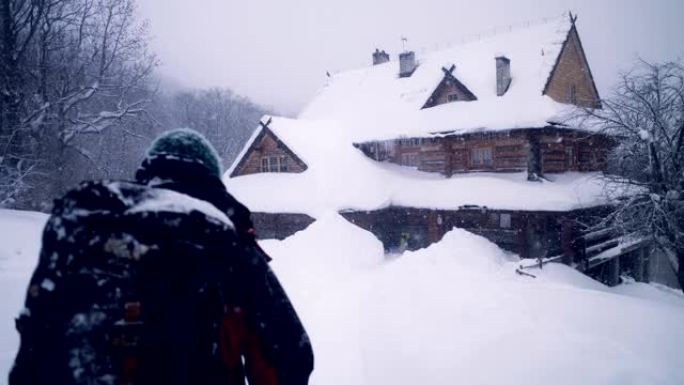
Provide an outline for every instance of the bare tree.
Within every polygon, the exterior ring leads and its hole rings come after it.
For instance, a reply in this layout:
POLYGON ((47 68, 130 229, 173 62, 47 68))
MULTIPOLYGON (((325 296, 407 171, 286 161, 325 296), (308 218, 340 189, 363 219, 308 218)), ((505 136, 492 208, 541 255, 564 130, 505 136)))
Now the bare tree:
POLYGON ((0 207, 13 203, 17 195, 27 188, 27 177, 34 171, 33 157, 26 145, 26 137, 21 129, 22 109, 22 102, 25 98, 24 89, 24 76, 22 64, 30 51, 46 9, 46 1, 42 0, 25 1, 21 0, 0 0, 0 207))
MULTIPOLYGON (((134 0, 0 0, 0 18, 7 20, 1 27, 9 32, 2 34, 3 47, 3 78, 10 80, 1 109, 10 129, 3 133, 7 151, 14 159, 22 151, 31 162, 31 169, 40 171, 39 177, 32 179, 32 183, 42 185, 41 192, 46 192, 45 200, 64 190, 65 170, 70 157, 77 154, 94 162, 93 155, 77 138, 101 133, 113 127, 123 127, 144 115, 151 96, 150 77, 156 65, 156 58, 147 51, 147 24, 136 22, 134 0)), ((14 167, 18 162, 6 162, 7 167, 14 167)), ((32 200, 42 200, 33 195, 32 200)))
POLYGON ((231 162, 265 110, 227 89, 194 90, 165 95, 154 90, 158 85, 153 73, 157 63, 147 47, 147 24, 138 22, 135 17, 135 0, 0 0, 0 150, 0 206, 46 209, 53 198, 81 179, 107 177, 114 178, 131 177, 152 137, 164 129, 185 126, 203 132, 219 150, 225 161, 231 162))
POLYGON ((626 234, 651 238, 656 246, 669 256, 682 288, 684 288, 684 68, 681 63, 651 64, 642 61, 633 71, 623 76, 612 98, 603 101, 603 109, 585 111, 584 125, 597 125, 603 131, 616 137, 619 142, 609 158, 608 179, 611 193, 622 197, 612 214, 605 220, 626 234))
POLYGON ((246 98, 236 95, 229 89, 212 88, 204 90, 192 90, 179 92, 169 98, 166 119, 167 125, 174 127, 186 127, 194 129, 202 133, 209 139, 219 152, 227 166, 233 160, 253 131, 259 119, 266 113, 265 109, 256 105, 246 98))

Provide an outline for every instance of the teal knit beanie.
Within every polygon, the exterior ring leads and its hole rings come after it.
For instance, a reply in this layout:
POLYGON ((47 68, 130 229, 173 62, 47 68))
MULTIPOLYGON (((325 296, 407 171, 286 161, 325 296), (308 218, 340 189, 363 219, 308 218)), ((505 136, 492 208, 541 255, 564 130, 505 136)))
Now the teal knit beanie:
POLYGON ((221 176, 221 163, 220 158, 215 149, 207 139, 200 133, 191 129, 183 128, 166 131, 154 140, 147 152, 146 158, 153 158, 159 156, 163 156, 176 157, 182 160, 199 162, 207 168, 211 173, 220 178, 221 176))

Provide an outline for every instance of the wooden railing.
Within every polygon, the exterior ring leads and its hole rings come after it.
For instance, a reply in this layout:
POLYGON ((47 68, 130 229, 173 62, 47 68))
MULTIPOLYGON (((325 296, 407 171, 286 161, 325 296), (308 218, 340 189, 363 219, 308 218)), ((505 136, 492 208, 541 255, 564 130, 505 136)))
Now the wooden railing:
POLYGON ((611 228, 604 228, 600 229, 594 229, 583 232, 572 240, 571 245, 564 245, 563 249, 563 253, 543 258, 539 258, 535 260, 530 260, 520 264, 516 271, 520 275, 535 277, 534 275, 527 272, 525 270, 538 269, 542 269, 544 265, 555 262, 558 263, 566 263, 580 271, 586 271, 627 253, 635 250, 644 246, 648 241, 642 237, 639 237, 633 234, 626 236, 611 228))

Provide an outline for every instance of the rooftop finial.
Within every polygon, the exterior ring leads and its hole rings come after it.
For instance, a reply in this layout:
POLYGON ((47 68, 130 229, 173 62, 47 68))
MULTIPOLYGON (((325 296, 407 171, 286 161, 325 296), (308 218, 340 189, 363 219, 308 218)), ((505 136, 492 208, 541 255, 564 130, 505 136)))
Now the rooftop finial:
POLYGON ((574 25, 577 19, 577 15, 573 15, 571 10, 570 12, 569 10, 568 15, 570 20, 572 24, 573 25, 574 25))
POLYGON ((401 38, 402 44, 403 53, 404 52, 406 52, 406 46, 408 39, 406 37, 402 36, 401 38))
POLYGON ((268 129, 272 121, 272 117, 270 116, 268 116, 268 118, 264 123, 263 119, 261 120, 260 120, 259 124, 262 128, 263 129, 268 129))

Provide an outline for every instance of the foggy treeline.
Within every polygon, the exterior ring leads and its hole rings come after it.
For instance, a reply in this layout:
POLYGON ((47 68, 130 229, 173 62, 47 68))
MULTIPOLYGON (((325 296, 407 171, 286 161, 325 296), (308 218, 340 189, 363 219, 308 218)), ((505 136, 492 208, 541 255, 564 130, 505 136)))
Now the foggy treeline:
POLYGON ((0 206, 48 210, 53 199, 82 180, 97 178, 131 178, 151 140, 162 130, 178 127, 190 127, 204 133, 213 143, 223 158, 225 166, 233 159, 255 126, 264 109, 226 89, 159 91, 167 88, 155 73, 159 62, 147 45, 150 34, 147 24, 135 18, 135 0, 0 0, 0 206))

